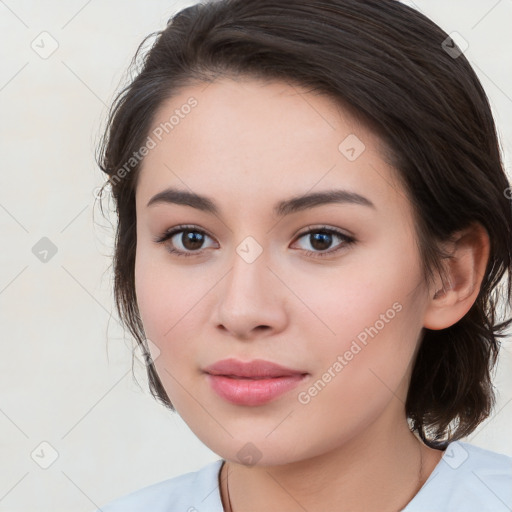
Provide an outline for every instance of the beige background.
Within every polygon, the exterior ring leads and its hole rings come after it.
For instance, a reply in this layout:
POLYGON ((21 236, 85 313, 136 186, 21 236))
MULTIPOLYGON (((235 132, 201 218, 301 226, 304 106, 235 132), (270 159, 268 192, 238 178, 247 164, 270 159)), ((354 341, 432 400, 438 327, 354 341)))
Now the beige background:
MULTIPOLYGON (((0 0, 0 32, 3 52, 0 73, 1 130, 0 215, 2 246, 0 253, 0 306, 3 356, 0 361, 0 511, 25 512, 86 512, 118 496, 160 480, 197 469, 218 457, 195 438, 181 419, 156 403, 148 393, 142 364, 135 360, 135 380, 131 372, 131 339, 119 327, 113 307, 109 266, 113 232, 94 203, 94 192, 104 179, 92 158, 107 108, 139 42, 149 33, 162 28, 172 13, 193 2, 126 0, 22 1, 0 0), (46 236, 58 251, 44 263, 31 251, 46 236), (40 55, 52 51, 52 45, 59 45, 51 55, 40 55)), ((505 161, 510 173, 512 129, 511 0, 470 1, 418 0, 414 4, 448 32, 457 31, 469 42, 467 54, 491 99, 503 144, 505 161)), ((473 444, 512 455, 512 443, 508 432, 512 416, 512 351, 503 351, 496 383, 500 394, 494 416, 469 439, 473 444)))

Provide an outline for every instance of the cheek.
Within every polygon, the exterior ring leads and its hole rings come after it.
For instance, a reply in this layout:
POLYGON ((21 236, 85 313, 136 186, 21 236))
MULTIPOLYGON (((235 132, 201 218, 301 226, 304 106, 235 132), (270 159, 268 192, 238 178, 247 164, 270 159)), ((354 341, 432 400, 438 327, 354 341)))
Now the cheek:
POLYGON ((168 270, 163 272, 164 268, 153 258, 147 258, 141 250, 137 258, 135 268, 135 286, 137 297, 138 308, 146 336, 158 349, 158 355, 154 360, 154 366, 163 386, 173 405, 178 411, 182 411, 187 402, 187 396, 183 389, 192 389, 193 383, 191 370, 194 366, 194 337, 189 332, 189 325, 194 313, 191 305, 197 301, 187 293, 186 283, 181 283, 179 277, 168 270))
POLYGON ((325 340, 332 340, 329 345, 342 349, 355 338, 364 343, 377 329, 379 338, 385 338, 404 324, 418 322, 417 311, 413 317, 409 317, 410 309, 417 310, 419 297, 415 290, 420 278, 415 262, 395 261, 393 265, 385 265, 382 259, 379 265, 362 259, 355 264, 342 268, 338 272, 334 272, 319 284, 318 277, 310 278, 303 288, 299 290, 310 310, 316 313, 321 322, 314 319, 315 326, 325 340))
POLYGON ((159 348, 160 356, 154 362, 163 380, 165 374, 160 371, 165 369, 173 374, 192 374, 191 370, 198 364, 196 354, 200 352, 198 332, 207 322, 204 305, 216 281, 214 276, 191 266, 181 267, 169 264, 166 254, 139 247, 137 254, 135 268, 135 286, 139 311, 146 336, 159 348))
POLYGON ((147 338, 154 340, 158 338, 164 327, 170 320, 166 289, 163 285, 157 266, 150 263, 149 259, 141 257, 141 251, 138 251, 135 266, 135 288, 138 308, 147 338))
MULTIPOLYGON (((390 392, 387 388, 396 390, 408 370, 421 333, 424 302, 423 289, 421 285, 421 270, 414 251, 395 249, 396 245, 387 250, 380 251, 378 261, 363 256, 346 267, 349 271, 340 270, 338 278, 327 280, 315 289, 322 291, 308 294, 308 303, 322 320, 324 325, 320 325, 322 335, 310 333, 309 338, 314 341, 309 351, 314 354, 317 362, 316 368, 322 380, 330 380, 329 374, 322 377, 325 371, 336 375, 337 384, 331 385, 332 399, 346 401, 351 404, 354 399, 374 400, 377 396, 389 396, 390 392)), ((319 322, 315 321, 317 333, 319 322)))
POLYGON ((179 281, 178 277, 171 274, 169 270, 165 271, 165 267, 158 254, 152 254, 143 247, 138 247, 135 265, 135 286, 138 308, 147 338, 157 345, 163 355, 168 348, 168 344, 163 344, 164 339, 171 338, 179 325, 179 321, 186 313, 186 301, 183 292, 187 290, 179 281))
POLYGON ((137 247, 135 266, 135 287, 138 305, 142 321, 148 338, 162 339, 176 329, 181 319, 185 317, 192 301, 200 291, 197 280, 192 287, 191 282, 186 270, 180 271, 178 267, 169 264, 168 257, 163 249, 156 251, 142 244, 137 247))
MULTIPOLYGON (((407 286, 393 288, 377 287, 366 288, 367 294, 355 288, 352 302, 338 292, 340 307, 332 307, 327 316, 336 335, 328 334, 315 338, 315 343, 310 345, 309 353, 315 354, 314 374, 308 385, 298 390, 297 401, 300 405, 298 411, 305 431, 323 431, 325 439, 346 439, 372 423, 389 406, 398 411, 404 407, 407 389, 407 378, 421 328, 421 298, 413 296, 407 286)), ((331 307, 328 301, 326 307, 331 307)))

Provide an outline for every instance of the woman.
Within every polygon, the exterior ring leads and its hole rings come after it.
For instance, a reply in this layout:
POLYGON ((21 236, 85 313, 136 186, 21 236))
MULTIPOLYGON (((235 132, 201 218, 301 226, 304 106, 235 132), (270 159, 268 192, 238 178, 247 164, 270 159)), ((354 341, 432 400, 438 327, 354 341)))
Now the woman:
POLYGON ((103 511, 361 511, 499 511, 511 508, 512 458, 460 442, 490 414, 494 401, 491 375, 508 322, 498 322, 498 289, 508 305, 512 297, 512 213, 494 123, 485 93, 459 47, 431 20, 395 0, 220 0, 186 8, 169 21, 144 59, 142 69, 113 105, 99 161, 112 189, 119 219, 114 260, 116 308, 147 357, 149 382, 154 396, 184 419, 196 436, 222 458, 204 468, 131 493, 102 507, 103 511))

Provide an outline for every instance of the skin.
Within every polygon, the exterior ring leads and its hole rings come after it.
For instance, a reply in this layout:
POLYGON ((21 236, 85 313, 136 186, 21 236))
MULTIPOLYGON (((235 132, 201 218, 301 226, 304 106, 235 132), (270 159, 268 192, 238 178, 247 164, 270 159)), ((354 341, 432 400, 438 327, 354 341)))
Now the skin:
POLYGON ((479 226, 460 234, 458 243, 452 244, 454 259, 448 268, 448 284, 444 289, 440 279, 430 287, 424 283, 411 204, 399 186, 394 170, 382 156, 380 139, 331 99, 284 83, 222 78, 212 83, 189 86, 163 104, 153 122, 153 128, 165 121, 192 96, 199 102, 145 157, 136 189, 137 241, 135 276, 138 304, 146 335, 160 350, 154 364, 176 410, 202 442, 226 460, 220 476, 221 497, 227 511, 226 476, 229 472, 229 492, 234 511, 252 511, 399 510, 413 498, 439 461, 443 452, 426 447, 408 428, 404 408, 411 370, 424 327, 439 329, 452 325, 469 310, 478 293, 489 249, 487 234, 479 226), (228 356, 246 361, 260 357, 310 374, 297 388, 262 406, 237 406, 220 398, 210 387, 202 368, 228 356), (291 197, 335 188, 350 190, 369 198, 376 208, 355 204, 326 204, 278 218, 272 212, 275 203, 291 197), (397 302, 402 308, 308 404, 299 403, 298 394, 309 389, 350 347, 357 335, 373 324, 397 302), (170 186, 208 196, 221 208, 218 216, 184 205, 161 203, 146 207, 150 197, 170 186), (180 224, 193 225, 207 233, 202 246, 184 245, 181 233, 162 245, 153 241, 166 230, 180 224), (304 232, 326 226, 353 236, 357 241, 349 246, 335 235, 323 250, 304 232), (352 162, 337 147, 351 133, 365 144, 365 150, 352 162), (250 264, 235 251, 251 235, 263 252, 250 264), (236 453, 248 442, 256 447, 260 457, 255 464, 245 465, 236 453), (195 255, 181 258, 168 252, 173 242, 175 248, 195 255), (323 258, 317 255, 342 248, 323 258))

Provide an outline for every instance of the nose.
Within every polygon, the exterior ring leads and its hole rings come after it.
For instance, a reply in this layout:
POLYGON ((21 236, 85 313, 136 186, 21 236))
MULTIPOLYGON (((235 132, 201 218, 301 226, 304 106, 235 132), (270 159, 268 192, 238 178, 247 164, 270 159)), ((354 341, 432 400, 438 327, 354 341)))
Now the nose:
POLYGON ((219 284, 217 295, 218 299, 215 310, 215 321, 217 328, 239 339, 248 340, 272 335, 284 329, 288 318, 286 307, 287 301, 286 288, 280 280, 273 269, 269 267, 267 258, 262 254, 254 261, 250 262, 236 253, 232 259, 232 266, 226 277, 219 284))

